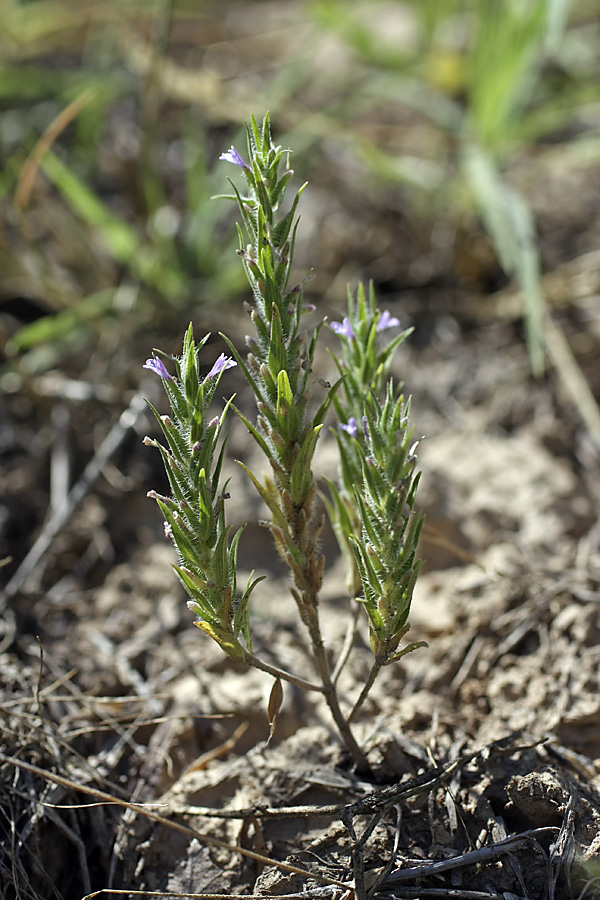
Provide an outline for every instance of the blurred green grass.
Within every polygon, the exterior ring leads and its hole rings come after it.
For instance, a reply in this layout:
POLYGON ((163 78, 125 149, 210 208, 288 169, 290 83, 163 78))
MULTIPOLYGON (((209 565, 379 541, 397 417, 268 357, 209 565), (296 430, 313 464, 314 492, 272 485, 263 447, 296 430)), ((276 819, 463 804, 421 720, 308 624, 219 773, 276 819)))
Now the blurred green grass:
MULTIPOLYGON (((293 166, 308 178, 336 180, 339 192, 357 192, 357 164, 374 182, 403 190, 402 200, 431 222, 485 223, 503 272, 521 288, 532 369, 538 375, 544 367, 544 311, 535 220, 528 199, 511 180, 511 169, 529 154, 563 151, 568 166, 584 142, 586 159, 598 160, 600 144, 596 123, 600 100, 596 46, 599 14, 592 3, 561 0, 414 0, 388 3, 333 0, 256 4, 128 0, 89 4, 66 0, 0 0, 0 224, 4 238, 0 253, 0 297, 31 297, 41 303, 47 315, 3 332, 4 359, 33 373, 56 365, 67 349, 86 349, 103 329, 134 333, 143 322, 159 324, 226 304, 243 290, 227 205, 209 199, 224 188, 225 174, 215 161, 233 139, 243 149, 242 121, 270 109, 279 144, 294 147, 293 166)), ((377 217, 384 189, 365 214, 365 222, 377 217)))
POLYGON ((582 55, 578 60, 567 40, 577 43, 578 31, 593 7, 560 0, 507 0, 501 3, 496 0, 412 0, 404 5, 407 12, 406 31, 413 39, 400 46, 378 40, 367 17, 357 15, 360 5, 333 0, 312 0, 312 9, 325 25, 339 33, 372 68, 371 83, 362 87, 372 98, 393 96, 419 110, 445 137, 445 160, 439 152, 429 169, 415 167, 412 159, 391 159, 367 138, 362 147, 363 156, 379 176, 392 180, 411 180, 428 192, 442 191, 449 169, 455 168, 455 179, 465 187, 459 202, 471 202, 482 218, 491 237, 501 266, 522 291, 528 345, 533 372, 539 376, 544 368, 544 311, 535 225, 528 202, 505 176, 514 161, 543 139, 556 140, 562 129, 564 142, 569 143, 568 128, 576 123, 583 104, 598 105, 597 66, 589 66, 591 48, 581 39, 582 55))

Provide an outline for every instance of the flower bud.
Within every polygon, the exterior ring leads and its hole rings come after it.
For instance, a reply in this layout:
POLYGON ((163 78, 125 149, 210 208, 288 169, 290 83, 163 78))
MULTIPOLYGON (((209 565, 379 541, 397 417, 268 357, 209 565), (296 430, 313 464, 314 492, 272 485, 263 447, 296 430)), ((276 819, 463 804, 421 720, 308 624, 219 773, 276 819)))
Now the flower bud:
POLYGON ((163 502, 170 503, 170 498, 160 494, 153 490, 147 492, 146 496, 151 499, 159 500, 163 502))

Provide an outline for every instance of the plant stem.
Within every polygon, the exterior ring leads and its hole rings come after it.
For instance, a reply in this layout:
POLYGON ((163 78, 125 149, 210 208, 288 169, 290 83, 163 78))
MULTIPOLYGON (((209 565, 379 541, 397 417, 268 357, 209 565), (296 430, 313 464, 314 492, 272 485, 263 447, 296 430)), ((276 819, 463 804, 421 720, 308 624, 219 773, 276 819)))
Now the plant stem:
POLYGON ((373 663, 367 679, 358 698, 355 703, 348 719, 349 724, 354 721, 378 675, 383 665, 382 661, 375 659, 373 663))
POLYGON ((265 672, 277 678, 278 677, 304 690, 324 693, 324 687, 313 683, 266 662, 247 652, 244 661, 249 665, 265 672))
POLYGON ((356 633, 359 611, 359 606, 356 602, 352 620, 348 626, 340 654, 339 658, 334 668, 332 675, 332 681, 336 686, 341 673, 347 662, 353 645, 356 633))
POLYGON ((323 644, 320 638, 318 645, 311 634, 313 654, 322 682, 324 695, 339 732, 356 765, 359 772, 369 771, 369 766, 366 756, 358 744, 351 730, 348 719, 344 716, 339 703, 336 688, 331 678, 329 665, 323 644))
POLYGON ((358 770, 364 772, 370 769, 365 755, 358 744, 350 728, 349 722, 342 712, 322 637, 318 612, 319 594, 322 582, 323 561, 318 550, 317 542, 323 524, 322 519, 314 510, 314 501, 316 494, 316 486, 314 480, 302 506, 294 508, 291 524, 297 545, 302 554, 303 565, 291 564, 296 589, 292 591, 302 620, 308 631, 311 643, 313 657, 322 683, 324 696, 340 735, 358 770))

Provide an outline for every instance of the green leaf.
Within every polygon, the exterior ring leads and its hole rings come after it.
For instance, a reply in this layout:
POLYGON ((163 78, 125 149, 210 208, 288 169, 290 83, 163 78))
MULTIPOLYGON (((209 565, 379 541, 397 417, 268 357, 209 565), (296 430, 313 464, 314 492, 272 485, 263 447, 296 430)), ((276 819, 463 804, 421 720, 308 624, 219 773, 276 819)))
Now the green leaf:
MULTIPOLYGON (((212 563, 214 575, 214 579, 217 589, 221 589, 230 584, 230 569, 228 555, 228 534, 231 527, 227 527, 220 531, 214 550, 212 563)), ((232 594, 234 589, 232 585, 232 594)))
POLYGON ((271 495, 254 474, 242 461, 235 460, 248 475, 257 491, 269 509, 277 526, 289 537, 288 530, 288 524, 284 515, 273 496, 271 495))
MULTIPOLYGON (((270 333, 268 359, 268 367, 272 377, 276 380, 281 370, 286 368, 287 360, 287 356, 282 327, 280 312, 277 303, 273 302, 271 306, 270 333)), ((268 303, 267 298, 264 303, 268 303)))
POLYGON ((291 228, 293 224, 296 211, 301 194, 307 186, 308 182, 306 182, 299 189, 295 197, 291 208, 287 215, 279 222, 273 230, 273 245, 279 248, 283 246, 288 238, 291 228))
POLYGON ((398 661, 409 653, 421 648, 427 648, 429 645, 424 641, 419 641, 408 644, 399 651, 393 654, 384 664, 385 666, 398 661))
POLYGON ((293 407, 294 401, 287 372, 283 369, 279 371, 277 378, 277 414, 280 415, 282 409, 293 407))
POLYGON ((276 500, 262 484, 245 464, 238 460, 235 460, 247 473, 259 494, 269 509, 272 515, 274 524, 280 531, 288 551, 298 565, 303 565, 303 557, 301 552, 298 548, 289 532, 289 527, 286 519, 276 500))
POLYGON ((198 621, 193 623, 211 637, 223 650, 231 659, 242 662, 246 660, 246 653, 235 636, 228 630, 216 623, 210 623, 198 621))
POLYGON ((209 615, 212 616, 214 612, 206 602, 206 597, 207 583, 188 568, 176 565, 173 567, 180 579, 191 599, 195 601, 202 610, 206 609, 209 615))
POLYGON ((290 478, 290 490, 294 504, 298 506, 302 505, 308 494, 313 482, 313 477, 311 469, 312 461, 320 432, 323 426, 319 425, 310 430, 309 434, 304 440, 299 453, 292 467, 290 478))
POLYGON ((325 399, 318 409, 313 418, 313 425, 316 426, 323 423, 329 409, 334 400, 337 391, 340 385, 343 381, 343 375, 329 388, 325 399))
MULTIPOLYGON (((237 188, 231 179, 228 179, 234 191, 246 233, 247 240, 256 247, 258 236, 253 220, 247 211, 247 204, 244 198, 240 194, 237 188)), ((238 225, 238 232, 240 235, 240 249, 245 250, 244 242, 238 225)))
POLYGON ((298 440, 298 433, 300 425, 299 416, 300 411, 294 400, 287 372, 285 370, 281 370, 278 375, 277 382, 277 408, 276 412, 277 420, 277 426, 275 430, 280 434, 289 445, 298 440))
POLYGON ((271 451, 267 443, 256 427, 251 423, 237 407, 233 406, 234 411, 254 438, 267 458, 271 458, 271 451))
POLYGON ((233 628, 236 635, 241 630, 244 640, 249 651, 252 652, 252 643, 249 625, 249 604, 250 596, 257 584, 266 579, 266 576, 260 576, 253 580, 254 570, 250 574, 245 588, 236 611, 233 628))

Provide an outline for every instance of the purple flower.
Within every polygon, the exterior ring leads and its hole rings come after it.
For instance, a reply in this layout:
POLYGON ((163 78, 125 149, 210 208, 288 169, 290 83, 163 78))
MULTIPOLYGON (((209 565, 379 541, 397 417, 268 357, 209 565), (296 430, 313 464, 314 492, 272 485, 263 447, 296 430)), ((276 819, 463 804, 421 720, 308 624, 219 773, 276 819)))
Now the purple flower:
POLYGON ((358 433, 358 427, 356 419, 354 417, 350 417, 347 424, 340 423, 340 428, 348 434, 351 438, 356 438, 358 433))
POLYGON ((165 366, 160 359, 154 358, 150 358, 144 363, 143 368, 150 370, 164 379, 171 380, 172 378, 165 366))
POLYGON ((337 334, 343 337, 354 339, 355 336, 349 319, 345 317, 342 323, 338 322, 331 322, 331 329, 337 334))
POLYGON ((379 332, 395 327, 399 326, 400 322, 398 318, 392 316, 388 310, 384 310, 381 314, 379 319, 377 323, 376 330, 379 332))
POLYGON ((249 166, 245 162, 233 145, 232 145, 229 151, 224 152, 220 155, 219 160, 226 161, 230 162, 246 170, 249 170, 249 166))
POLYGON ((222 372, 237 365, 237 362, 230 358, 226 357, 224 353, 221 353, 204 380, 215 378, 222 372))

